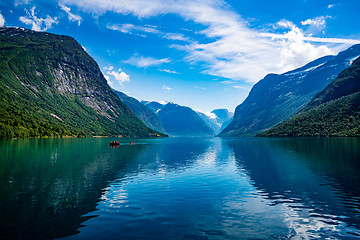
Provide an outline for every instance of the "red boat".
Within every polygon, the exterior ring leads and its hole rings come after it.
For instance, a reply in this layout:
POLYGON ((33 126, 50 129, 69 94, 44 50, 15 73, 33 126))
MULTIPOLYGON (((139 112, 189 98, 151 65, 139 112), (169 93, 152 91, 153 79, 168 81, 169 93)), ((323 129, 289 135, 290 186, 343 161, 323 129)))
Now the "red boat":
POLYGON ((111 143, 110 141, 110 146, 119 146, 120 144, 120 143, 116 141, 112 141, 111 143))

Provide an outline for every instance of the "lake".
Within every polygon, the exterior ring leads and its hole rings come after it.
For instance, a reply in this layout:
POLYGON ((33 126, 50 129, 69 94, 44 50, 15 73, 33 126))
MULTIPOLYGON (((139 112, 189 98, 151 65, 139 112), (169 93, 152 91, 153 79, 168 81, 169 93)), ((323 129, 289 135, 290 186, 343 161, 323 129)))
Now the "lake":
POLYGON ((78 139, 24 139, 0 141, 0 239, 213 239, 313 239, 317 238, 340 239, 360 239, 360 138, 243 138, 237 139, 203 138, 125 139, 115 139, 122 143, 117 147, 109 147, 110 138, 82 138, 78 139), (129 145, 130 140, 136 145, 129 145))

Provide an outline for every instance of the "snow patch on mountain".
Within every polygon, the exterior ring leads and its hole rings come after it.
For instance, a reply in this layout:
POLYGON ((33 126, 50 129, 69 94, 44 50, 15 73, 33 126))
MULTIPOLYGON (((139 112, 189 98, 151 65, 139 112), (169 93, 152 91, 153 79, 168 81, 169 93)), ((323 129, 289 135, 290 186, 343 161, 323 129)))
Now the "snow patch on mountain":
POLYGON ((286 76, 301 75, 307 73, 316 69, 324 65, 327 62, 323 63, 320 64, 309 68, 301 71, 289 73, 287 74, 283 74, 286 76))

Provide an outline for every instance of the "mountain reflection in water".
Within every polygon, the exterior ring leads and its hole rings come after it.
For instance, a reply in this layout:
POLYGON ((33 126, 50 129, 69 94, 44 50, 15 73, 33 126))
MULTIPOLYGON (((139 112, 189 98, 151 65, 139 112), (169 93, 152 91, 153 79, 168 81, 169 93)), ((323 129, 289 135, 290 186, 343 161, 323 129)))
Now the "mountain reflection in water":
POLYGON ((68 239, 228 239, 248 238, 267 239, 292 238, 355 238, 360 236, 360 138, 277 138, 272 139, 256 138, 227 139, 213 138, 121 139, 121 146, 111 149, 108 144, 113 138, 86 138, 82 139, 28 139, 0 141, 0 239, 51 239, 64 237, 68 239), (137 144, 129 145, 130 140, 137 144))

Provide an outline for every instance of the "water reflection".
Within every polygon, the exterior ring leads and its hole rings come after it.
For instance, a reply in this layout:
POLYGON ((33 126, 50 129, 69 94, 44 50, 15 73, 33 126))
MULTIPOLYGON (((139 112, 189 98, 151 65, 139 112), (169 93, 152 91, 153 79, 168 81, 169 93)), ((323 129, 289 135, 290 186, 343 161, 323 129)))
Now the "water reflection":
POLYGON ((300 236, 325 237, 329 236, 342 237, 348 230, 350 235, 359 236, 360 220, 360 185, 359 165, 360 161, 360 144, 359 139, 339 138, 316 139, 302 138, 298 139, 245 139, 227 142, 234 151, 237 166, 240 171, 244 170, 260 193, 271 201, 271 205, 285 205, 287 213, 296 212, 296 219, 291 219, 294 230, 301 230, 300 236), (352 230, 346 229, 346 225, 356 227, 352 230))
POLYGON ((0 239, 50 239, 64 237, 68 239, 263 239, 355 238, 359 237, 360 221, 360 174, 360 140, 355 138, 280 139, 247 138, 241 139, 199 138, 134 139, 135 145, 129 145, 130 140, 122 139, 120 147, 110 148, 108 142, 113 139, 37 139, 0 141, 0 239))
POLYGON ((121 147, 121 151, 109 151, 107 142, 88 139, 27 139, 23 140, 9 140, 0 144, 1 159, 0 164, 0 204, 1 208, 0 219, 0 229, 1 239, 48 239, 75 234, 83 222, 92 216, 83 217, 83 215, 96 209, 96 204, 103 193, 103 189, 109 181, 113 180, 120 170, 125 167, 138 155, 146 149, 145 145, 121 147))

